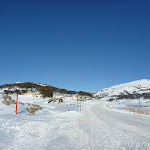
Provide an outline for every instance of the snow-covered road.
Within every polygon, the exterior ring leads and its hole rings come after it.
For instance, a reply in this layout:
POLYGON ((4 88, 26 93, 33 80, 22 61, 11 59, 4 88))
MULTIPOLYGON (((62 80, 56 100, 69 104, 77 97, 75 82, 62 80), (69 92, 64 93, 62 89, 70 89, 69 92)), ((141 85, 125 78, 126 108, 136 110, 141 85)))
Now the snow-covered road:
POLYGON ((80 117, 78 123, 79 121, 80 126, 82 126, 83 130, 86 129, 90 139, 89 143, 85 149, 109 149, 107 150, 113 149, 111 150, 125 149, 130 150, 128 149, 149 150, 150 148, 150 119, 148 118, 144 118, 140 116, 126 113, 122 113, 115 111, 107 109, 104 108, 102 103, 95 105, 89 109, 85 112, 84 116, 80 117))
POLYGON ((122 113, 108 109, 104 105, 105 102, 96 102, 88 106, 80 113, 72 112, 70 111, 62 113, 53 113, 49 110, 44 110, 34 116, 18 116, 14 118, 12 117, 7 118, 7 120, 2 118, 0 121, 4 123, 1 126, 1 132, 3 136, 0 136, 1 139, 0 144, 0 148, 4 150, 34 150, 32 149, 41 150, 71 150, 69 149, 78 150, 99 150, 103 149, 108 150, 150 150, 150 117, 144 117, 127 113, 122 113))

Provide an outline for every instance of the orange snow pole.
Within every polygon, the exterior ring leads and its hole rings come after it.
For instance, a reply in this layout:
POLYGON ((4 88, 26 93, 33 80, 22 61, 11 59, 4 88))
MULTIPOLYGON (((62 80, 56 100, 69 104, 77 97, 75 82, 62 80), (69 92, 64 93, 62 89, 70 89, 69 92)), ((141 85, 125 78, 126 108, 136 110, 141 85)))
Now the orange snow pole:
POLYGON ((17 113, 17 107, 18 99, 18 95, 17 93, 16 104, 16 115, 17 113))
POLYGON ((139 100, 139 115, 140 113, 140 98, 139 100))

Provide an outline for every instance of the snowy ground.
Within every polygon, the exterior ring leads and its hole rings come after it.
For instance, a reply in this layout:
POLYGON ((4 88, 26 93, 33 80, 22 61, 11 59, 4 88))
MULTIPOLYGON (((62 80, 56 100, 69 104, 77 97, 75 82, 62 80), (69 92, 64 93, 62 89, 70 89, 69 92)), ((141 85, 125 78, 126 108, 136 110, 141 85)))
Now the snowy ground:
MULTIPOLYGON (((138 110, 139 106, 139 99, 124 99, 122 100, 118 100, 114 101, 116 100, 109 102, 111 101, 106 101, 106 106, 111 109, 118 111, 122 112, 121 111, 125 113, 126 112, 128 112, 122 109, 125 107, 137 108, 138 110)), ((141 97, 140 102, 140 109, 146 109, 150 111, 150 100, 148 99, 142 99, 141 97)))
POLYGON ((107 107, 106 106, 106 102, 102 101, 87 101, 82 103, 81 111, 76 112, 76 102, 72 101, 66 101, 62 104, 48 104, 46 99, 39 98, 28 96, 19 96, 19 101, 27 103, 31 103, 38 104, 43 107, 45 107, 45 109, 37 111, 35 115, 29 115, 25 108, 29 105, 18 105, 19 110, 17 115, 14 114, 15 105, 6 106, 0 102, 0 150, 34 150, 32 149, 40 150, 71 150, 69 149, 78 150, 98 150, 102 149, 111 150, 127 150, 125 149, 150 150, 150 117, 146 117, 135 115, 128 113, 120 113, 119 111, 115 111, 107 107))

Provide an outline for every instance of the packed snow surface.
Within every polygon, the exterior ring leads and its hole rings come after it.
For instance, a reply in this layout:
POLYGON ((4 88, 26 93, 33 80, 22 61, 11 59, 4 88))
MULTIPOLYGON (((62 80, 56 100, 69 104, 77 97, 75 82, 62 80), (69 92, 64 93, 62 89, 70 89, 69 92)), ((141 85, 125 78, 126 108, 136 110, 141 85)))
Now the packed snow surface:
POLYGON ((15 105, 11 105, 7 106, 1 103, 2 99, 0 99, 0 150, 34 150, 32 149, 40 150, 71 150, 69 149, 78 150, 98 150, 102 149, 109 150, 127 150, 131 149, 138 150, 150 150, 150 117, 146 116, 146 117, 130 114, 132 113, 123 113, 119 111, 115 111, 107 107, 108 104, 104 101, 99 101, 95 100, 91 101, 79 102, 79 110, 80 111, 76 112, 76 101, 64 101, 64 103, 47 103, 48 99, 44 99, 42 98, 29 96, 19 95, 19 100, 20 102, 37 104, 45 108, 41 110, 37 111, 35 115, 29 115, 26 110, 27 104, 23 105, 18 105, 18 115, 15 114, 15 105), (81 105, 81 112, 80 109, 80 103, 81 105))
POLYGON ((123 84, 113 86, 109 88, 106 88, 102 90, 98 91, 94 93, 94 96, 98 98, 99 97, 104 99, 102 100, 108 100, 109 98, 117 96, 122 94, 126 95, 127 94, 137 94, 150 93, 150 80, 144 79, 140 80, 139 80, 123 84))

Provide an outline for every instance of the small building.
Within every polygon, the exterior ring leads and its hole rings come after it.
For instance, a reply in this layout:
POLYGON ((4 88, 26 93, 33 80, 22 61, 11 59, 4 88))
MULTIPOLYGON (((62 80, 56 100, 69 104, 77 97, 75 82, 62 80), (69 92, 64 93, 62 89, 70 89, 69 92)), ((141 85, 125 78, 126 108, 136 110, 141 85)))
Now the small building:
POLYGON ((82 96, 77 94, 66 94, 58 93, 54 93, 53 95, 53 99, 57 99, 70 100, 78 100, 76 99, 80 100, 83 100, 82 96))
POLYGON ((64 94, 60 93, 53 93, 53 98, 57 99, 58 98, 64 98, 64 94))
POLYGON ((77 95, 73 94, 66 94, 64 95, 65 99, 66 100, 77 100, 77 95))
POLYGON ((82 98, 84 100, 92 100, 92 97, 85 95, 83 95, 82 98))
POLYGON ((76 94, 66 94, 58 93, 54 93, 53 96, 53 98, 57 99, 70 100, 77 100, 78 95, 76 94))
POLYGON ((26 90, 30 91, 34 91, 33 92, 37 91, 37 89, 32 87, 33 88, 29 88, 26 90))
POLYGON ((36 94, 34 95, 41 95, 41 93, 42 92, 38 91, 33 92, 36 94))
POLYGON ((29 91, 26 93, 24 94, 26 95, 39 96, 41 95, 41 92, 39 91, 34 91, 36 92, 30 91, 29 91))

